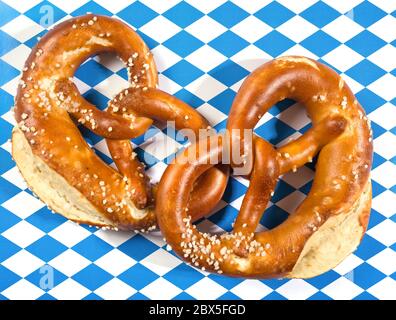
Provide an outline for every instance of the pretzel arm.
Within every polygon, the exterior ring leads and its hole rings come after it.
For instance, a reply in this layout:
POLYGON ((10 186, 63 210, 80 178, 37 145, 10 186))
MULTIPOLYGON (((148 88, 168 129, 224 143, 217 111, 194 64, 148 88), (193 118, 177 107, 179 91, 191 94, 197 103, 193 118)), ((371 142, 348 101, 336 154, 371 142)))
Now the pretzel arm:
POLYGON ((321 148, 333 140, 345 130, 347 123, 343 116, 336 115, 334 116, 330 116, 322 120, 316 125, 312 127, 303 135, 297 139, 279 148, 278 151, 280 157, 278 158, 280 170, 280 174, 283 174, 291 170, 295 171, 298 168, 302 166, 307 162, 311 162, 313 157, 321 150, 321 148))
POLYGON ((137 208, 141 209, 145 208, 150 201, 151 201, 152 195, 149 179, 145 173, 144 166, 137 158, 134 152, 130 141, 126 140, 117 140, 107 139, 106 141, 111 155, 119 171, 127 180, 127 193, 130 198, 137 208))
POLYGON ((143 117, 128 117, 127 115, 123 116, 97 109, 96 107, 84 99, 80 94, 75 84, 70 80, 58 80, 55 86, 55 90, 57 97, 56 103, 63 107, 80 123, 96 134, 108 139, 129 139, 134 138, 144 133, 149 128, 152 123, 151 119, 143 117))

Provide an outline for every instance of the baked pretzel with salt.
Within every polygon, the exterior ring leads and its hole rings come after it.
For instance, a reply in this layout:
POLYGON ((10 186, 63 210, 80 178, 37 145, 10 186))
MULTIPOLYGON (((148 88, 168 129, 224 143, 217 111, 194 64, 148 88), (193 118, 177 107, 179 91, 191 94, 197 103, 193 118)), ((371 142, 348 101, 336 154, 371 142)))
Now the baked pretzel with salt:
POLYGON ((279 277, 307 278, 320 274, 334 267, 357 247, 366 229, 371 205, 371 185, 369 175, 372 162, 372 133, 368 119, 351 91, 338 74, 326 66, 305 57, 290 56, 279 58, 264 64, 247 77, 236 96, 229 116, 227 128, 231 130, 230 137, 219 135, 200 142, 186 150, 167 168, 159 185, 157 197, 157 214, 159 225, 167 241, 179 256, 194 266, 210 271, 228 275, 258 278, 279 277), (193 223, 186 209, 193 182, 213 166, 208 159, 222 160, 223 153, 229 152, 225 146, 241 140, 241 152, 249 152, 253 159, 253 168, 250 175, 250 183, 232 232, 219 235, 200 232, 193 223), (299 138, 277 149, 261 138, 254 137, 252 150, 245 147, 243 129, 253 129, 259 120, 272 105, 287 97, 304 104, 313 126, 299 138), (279 176, 291 170, 295 171, 315 156, 319 151, 314 181, 307 197, 285 221, 271 230, 256 233, 256 229, 273 192, 279 176), (189 162, 185 159, 192 151, 197 159, 189 162), (213 147, 206 153, 199 145, 206 144, 213 147), (236 136, 231 129, 239 129, 242 133, 236 136))
MULTIPOLYGON (((208 123, 200 114, 183 102, 162 91, 157 89, 157 72, 153 56, 144 42, 131 28, 117 19, 94 15, 85 15, 61 23, 42 38, 32 51, 25 65, 16 98, 15 115, 18 125, 14 128, 12 140, 13 156, 22 174, 33 192, 53 210, 76 222, 115 229, 153 230, 156 226, 152 188, 145 174, 143 165, 137 159, 129 140, 143 134, 152 124, 154 120, 175 122, 176 129, 191 128, 195 133, 208 127, 208 123), (109 104, 107 110, 101 111, 82 97, 72 79, 77 68, 89 57, 104 52, 113 52, 127 65, 130 87, 117 95, 109 104), (118 171, 105 164, 86 143, 76 125, 81 124, 98 135, 105 138, 118 171)), ((215 167, 196 183, 189 207, 194 218, 209 213, 218 202, 224 191, 228 176, 227 167, 215 167)))

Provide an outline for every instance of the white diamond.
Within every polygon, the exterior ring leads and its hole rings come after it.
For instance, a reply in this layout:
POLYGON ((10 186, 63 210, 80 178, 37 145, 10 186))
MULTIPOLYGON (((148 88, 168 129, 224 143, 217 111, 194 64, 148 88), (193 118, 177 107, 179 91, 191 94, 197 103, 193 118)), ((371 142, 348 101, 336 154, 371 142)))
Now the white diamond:
POLYGON ((48 264, 58 270, 67 276, 70 277, 77 273, 89 265, 90 261, 76 252, 70 249, 68 249, 50 261, 48 264))
MULTIPOLYGON (((51 0, 52 4, 53 4, 67 13, 70 13, 81 7, 89 1, 87 0, 70 0, 66 1, 62 0, 51 0)), ((101 1, 99 0, 95 1, 97 2, 101 1)), ((115 1, 109 1, 112 3, 115 1)))
POLYGON ((209 1, 193 0, 188 0, 185 2, 187 2, 202 12, 206 14, 221 6, 222 4, 226 2, 226 0, 213 0, 209 1))
POLYGON ((12 285, 2 292, 2 295, 11 300, 35 300, 41 296, 45 293, 43 290, 24 279, 22 279, 12 285))
POLYGON ((94 145, 94 148, 104 154, 109 157, 111 157, 110 151, 109 150, 105 139, 103 139, 98 142, 98 143, 94 145))
POLYGON ((222 286, 209 278, 205 277, 185 290, 188 294, 195 298, 199 300, 207 299, 209 300, 213 300, 218 298, 222 295, 228 291, 222 286))
POLYGON ((159 162, 149 168, 146 172, 146 173, 150 178, 151 183, 155 184, 159 182, 163 174, 167 167, 167 165, 166 164, 162 162, 159 162))
POLYGON ((253 1, 239 0, 231 0, 232 2, 238 6, 251 14, 252 14, 263 8, 267 5, 273 1, 269 0, 257 0, 253 1))
POLYGON ((66 222, 54 229, 49 233, 50 236, 62 243, 68 247, 72 247, 83 240, 91 234, 90 232, 82 227, 71 221, 66 221, 66 222))
POLYGON ((349 11, 354 8, 359 4, 365 0, 350 0, 346 1, 334 0, 324 0, 322 1, 337 10, 343 14, 349 11))
MULTIPOLYGON (((139 2, 141 2, 152 9, 153 10, 161 14, 173 7, 181 1, 179 0, 171 0, 167 1, 157 0, 142 0, 139 2)), ((104 3, 104 1, 109 2, 106 0, 102 0, 104 3)), ((129 0, 128 0, 129 2, 131 1, 129 0)))
POLYGON ((277 289, 275 290, 279 293, 285 297, 290 300, 303 300, 308 298, 317 292, 318 290, 314 287, 305 281, 301 279, 292 279, 294 280, 290 280, 277 289))
POLYGON ((342 44, 324 56, 323 60, 329 63, 338 69, 343 72, 349 69, 365 58, 353 50, 343 44, 342 44))
POLYGON ((19 41, 24 42, 41 32, 41 31, 45 29, 35 22, 24 15, 20 15, 2 27, 0 29, 19 41))
POLYGON ((162 43, 167 40, 173 36, 182 29, 169 20, 162 16, 158 16, 140 28, 140 32, 141 31, 156 41, 162 43), (157 32, 160 30, 162 32, 157 32))
POLYGON ((294 191, 294 192, 284 198, 276 203, 276 205, 284 210, 288 213, 293 213, 300 204, 305 198, 306 196, 302 192, 298 191, 294 191))
MULTIPOLYGON (((369 259, 369 260, 366 262, 383 273, 387 275, 389 275, 393 274, 396 270, 396 252, 389 248, 385 248, 385 249, 369 259)), ((395 232, 395 230, 392 231, 395 232)))
POLYGON ((17 125, 16 124, 16 121, 14 117, 14 112, 12 108, 11 110, 10 110, 2 115, 1 114, 1 118, 8 122, 13 126, 17 125))
POLYGON ((2 262, 2 265, 11 270, 18 275, 22 277, 26 277, 27 276, 40 267, 44 265, 44 261, 33 255, 25 250, 21 250, 6 260, 2 262))
POLYGON ((223 84, 209 75, 205 74, 186 86, 185 88, 203 100, 207 101, 211 99, 228 88, 223 84))
POLYGON ((1 206, 5 208, 18 216, 23 219, 24 219, 31 215, 43 207, 45 205, 39 200, 25 191, 22 191, 13 197, 2 204, 1 206))
POLYGON ((330 23, 325 26, 322 30, 337 40, 343 43, 347 42, 349 40, 364 30, 364 28, 357 23, 352 20, 344 15, 341 15, 330 23))
POLYGON ((119 71, 124 68, 125 68, 125 65, 122 60, 112 53, 104 53, 94 57, 93 59, 108 69, 114 72, 115 73, 119 71))
POLYGON ((14 167, 3 174, 1 176, 5 179, 13 184, 19 188, 23 190, 27 188, 27 185, 25 181, 17 167, 16 166, 14 167))
POLYGON ((40 238, 46 234, 40 230, 26 221, 23 220, 21 221, 5 231, 2 235, 9 240, 21 247, 24 248, 36 241, 40 238))
POLYGON ((161 73, 158 77, 159 88, 164 91, 170 94, 174 94, 179 91, 182 87, 178 84, 172 80, 162 74, 161 73))
POLYGON ((162 276, 170 271, 183 262, 174 256, 166 251, 160 248, 139 262, 150 270, 161 276, 162 276))
POLYGON ((299 130, 308 125, 311 121, 308 117, 304 106, 302 104, 296 103, 284 110, 276 117, 286 123, 294 129, 299 130))
MULTIPOLYGON (((387 219, 382 222, 368 230, 367 233, 368 234, 372 237, 384 244, 384 245, 389 246, 393 245, 396 241, 396 223, 388 219, 387 219)), ((396 264, 394 266, 396 269, 396 264)))
POLYGON ((99 230, 95 232, 95 236, 96 236, 105 241, 114 247, 118 247, 119 246, 134 236, 134 233, 122 231, 115 232, 106 230, 99 229, 99 230))
POLYGON ((253 43, 260 39, 272 31, 273 29, 269 26, 254 16, 252 14, 231 28, 231 31, 238 35, 242 38, 251 43, 253 43))
POLYGON ((386 1, 380 0, 370 0, 370 2, 374 4, 376 6, 388 13, 391 13, 396 10, 395 9, 396 5, 395 0, 386 1))
POLYGON ((318 1, 316 0, 307 0, 303 1, 287 0, 278 0, 277 2, 281 3, 284 6, 290 10, 298 14, 310 7, 318 1))
MULTIPOLYGON (((374 169, 371 174, 372 175, 372 179, 377 182, 381 185, 387 188, 391 188, 394 184, 395 186, 396 176, 396 165, 388 161, 387 161, 374 169)), ((388 146, 389 150, 393 148, 389 148, 389 144, 388 146)))
MULTIPOLYGON (((97 3, 106 9, 115 14, 119 12, 131 4, 131 1, 129 0, 119 0, 115 1, 101 0, 95 0, 96 4, 97 3)), ((74 0, 77 2, 78 2, 78 0, 74 0)))
POLYGON ((204 116, 204 118, 208 121, 211 126, 215 126, 216 125, 227 118, 228 117, 224 113, 217 109, 206 103, 196 109, 200 114, 204 116))
POLYGON ((216 50, 205 44, 184 59, 189 62, 205 72, 207 72, 213 69, 219 65, 227 59, 227 58, 216 50))
POLYGON ((131 287, 122 281, 116 278, 114 278, 107 282, 103 285, 94 291, 94 293, 106 300, 125 300, 137 292, 137 290, 131 287))
MULTIPOLYGON (((157 159, 162 160, 171 155, 182 146, 175 140, 160 131, 156 134, 148 141, 141 145, 140 146, 143 150, 153 156, 157 159)), ((145 162, 147 163, 147 159, 145 162)))
POLYGON ((369 85, 368 88, 369 89, 381 97, 388 101, 392 100, 395 96, 393 91, 396 86, 396 77, 389 73, 388 73, 383 76, 374 82, 369 85))
POLYGON ((335 271, 341 275, 345 275, 353 270, 364 262, 364 261, 355 255, 353 254, 351 254, 346 258, 338 265, 333 269, 335 271))
POLYGON ((137 263, 136 261, 119 250, 118 249, 114 249, 95 261, 96 266, 97 265, 114 276, 117 276, 137 263))
POLYGON ((355 94, 359 92, 363 89, 364 89, 364 86, 358 82, 354 80, 354 79, 343 73, 340 75, 344 80, 345 82, 354 94, 355 94))
POLYGON ((376 109, 368 115, 369 119, 374 122, 378 124, 382 127, 387 130, 391 130, 392 128, 396 126, 396 114, 396 106, 390 103, 385 103, 384 105, 376 109))
POLYGON ((225 27, 217 22, 211 18, 207 16, 203 16, 203 17, 196 21, 192 24, 188 26, 185 30, 191 34, 195 37, 204 42, 207 43, 216 38, 228 30, 225 27))
POLYGON ((247 279, 249 280, 245 280, 230 290, 230 291, 244 300, 259 300, 271 293, 273 290, 269 287, 262 283, 261 281, 257 280, 247 279))
POLYGON ((249 45, 249 46, 243 49, 230 58, 231 60, 235 62, 239 65, 251 72, 253 71, 264 63, 273 59, 270 55, 253 45, 249 45))
POLYGON ((396 281, 391 278, 387 277, 374 285, 367 290, 368 292, 377 298, 381 300, 396 300, 396 281))
POLYGON ((389 190, 386 190, 372 199, 372 208, 377 211, 383 215, 387 217, 391 217, 392 216, 396 213, 394 205, 396 202, 396 194, 389 190))
POLYGON ((368 30, 387 42, 391 42, 396 39, 395 38, 395 34, 394 30, 396 30, 396 19, 391 15, 387 15, 369 27, 368 30))
MULTIPOLYGON (((374 142, 374 150, 375 152, 383 157, 388 160, 392 158, 396 155, 396 148, 389 148, 389 146, 395 146, 396 144, 396 136, 388 131, 383 134, 375 139, 374 142)), ((392 183, 389 187, 393 187, 392 183)), ((391 117, 391 114, 388 115, 391 117)))
POLYGON ((166 47, 162 45, 159 45, 153 49, 152 52, 154 55, 155 60, 157 68, 159 72, 162 72, 166 70, 181 60, 182 58, 178 55, 166 47))
POLYGON ((364 290, 349 280, 343 277, 341 277, 336 280, 322 289, 323 294, 324 293, 335 300, 348 300, 352 299, 364 291, 364 290))
POLYGON ((1 86, 2 89, 8 93, 13 96, 16 96, 17 91, 20 79, 20 75, 18 75, 18 76, 11 80, 5 84, 1 86))
POLYGON ((317 60, 318 58, 315 54, 305 48, 299 44, 295 44, 295 45, 284 52, 281 54, 284 56, 295 55, 304 56, 312 59, 317 60))
POLYGON ((10 51, 7 54, 3 55, 1 59, 8 63, 10 65, 19 70, 23 70, 26 61, 31 51, 31 49, 22 43, 21 45, 10 51))
POLYGON ((123 90, 128 88, 130 87, 130 83, 118 75, 117 74, 113 74, 97 85, 93 88, 96 90, 110 99, 111 99, 117 94, 123 90))
POLYGON ((310 181, 314 178, 314 173, 312 170, 305 166, 299 168, 297 172, 289 172, 284 175, 283 174, 282 180, 286 182, 292 186, 297 189, 301 187, 310 181))
POLYGON ((73 81, 77 87, 80 93, 80 94, 84 94, 85 93, 92 88, 90 86, 86 84, 82 81, 75 77, 74 76, 73 81))
POLYGON ((26 0, 22 1, 8 0, 2 0, 2 2, 6 3, 6 4, 20 12, 23 13, 27 11, 41 2, 43 1, 41 0, 26 0))
POLYGON ((173 298, 182 292, 182 290, 163 278, 158 278, 142 289, 140 291, 141 293, 150 299, 157 300, 169 300, 173 298))
POLYGON ((79 300, 83 298, 88 295, 91 291, 86 288, 74 280, 70 278, 69 278, 58 285, 49 291, 48 293, 52 296, 59 300, 79 300))
POLYGON ((297 15, 287 21, 277 28, 278 31, 295 42, 300 42, 308 37, 318 30, 318 28, 300 16, 297 15))
POLYGON ((396 66, 396 65, 393 59, 396 55, 396 49, 393 45, 387 44, 369 56, 368 59, 369 60, 383 69, 388 72, 392 71, 396 66))

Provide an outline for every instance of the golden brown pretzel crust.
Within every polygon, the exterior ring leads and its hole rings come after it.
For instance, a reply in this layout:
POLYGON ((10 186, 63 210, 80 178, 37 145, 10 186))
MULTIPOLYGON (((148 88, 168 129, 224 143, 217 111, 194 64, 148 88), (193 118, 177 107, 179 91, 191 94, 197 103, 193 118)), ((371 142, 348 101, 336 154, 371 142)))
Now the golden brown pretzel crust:
MULTIPOLYGON (((31 162, 39 162, 36 167, 54 174, 60 175, 64 180, 56 180, 61 184, 66 183, 77 191, 76 197, 88 200, 88 204, 70 203, 76 207, 88 207, 104 217, 101 223, 76 217, 71 217, 65 212, 61 212, 75 221, 123 229, 131 229, 146 230, 155 228, 155 218, 151 190, 142 165, 135 157, 129 140, 145 132, 155 119, 162 121, 175 120, 177 128, 190 128, 197 130, 208 126, 207 121, 193 109, 179 100, 157 89, 157 71, 152 55, 143 40, 129 27, 119 20, 103 16, 87 15, 63 22, 43 37, 33 50, 26 63, 16 98, 15 117, 26 139, 33 154, 21 149, 27 147, 16 130, 14 134, 19 143, 13 143, 13 153, 18 165, 27 181, 42 199, 52 203, 51 196, 41 196, 39 190, 43 190, 27 171, 29 166, 23 164, 25 157, 35 158, 31 162), (80 64, 89 57, 102 52, 114 52, 127 66, 131 87, 116 96, 105 111, 101 111, 82 98, 71 79, 80 64), (85 142, 76 125, 75 121, 107 139, 110 151, 118 168, 119 172, 104 163, 85 142)), ((220 199, 225 188, 228 175, 226 168, 214 168, 208 175, 207 181, 202 181, 201 186, 196 188, 199 195, 206 203, 206 211, 199 211, 192 204, 194 216, 209 213, 220 199), (207 182, 214 183, 208 193, 207 182)), ((38 182, 44 184, 49 182, 45 181, 38 182)), ((58 209, 55 203, 53 209, 58 209)))
MULTIPOLYGON (((191 218, 185 210, 194 181, 212 166, 206 160, 210 157, 221 159, 227 137, 221 136, 211 137, 218 140, 218 147, 205 154, 199 151, 199 146, 193 146, 168 167, 159 185, 157 197, 158 204, 156 209, 159 225, 167 241, 184 260, 205 270, 236 276, 263 278, 270 277, 310 277, 324 272, 333 267, 355 249, 365 231, 367 224, 371 200, 371 187, 369 176, 372 160, 372 142, 370 126, 363 110, 346 84, 334 71, 319 63, 303 57, 282 57, 262 65, 245 80, 234 101, 228 121, 228 129, 253 129, 261 116, 275 103, 286 98, 292 98, 304 104, 312 121, 312 128, 300 138, 276 150, 261 138, 255 137, 253 152, 254 164, 250 179, 250 184, 232 233, 219 236, 201 233, 191 223, 191 218), (312 159, 320 149, 315 178, 307 197, 287 220, 277 227, 269 231, 254 233, 279 176, 287 171, 296 169, 312 159), (187 163, 184 159, 191 150, 196 150, 197 161, 187 163)), ((209 139, 200 143, 210 143, 209 139)))

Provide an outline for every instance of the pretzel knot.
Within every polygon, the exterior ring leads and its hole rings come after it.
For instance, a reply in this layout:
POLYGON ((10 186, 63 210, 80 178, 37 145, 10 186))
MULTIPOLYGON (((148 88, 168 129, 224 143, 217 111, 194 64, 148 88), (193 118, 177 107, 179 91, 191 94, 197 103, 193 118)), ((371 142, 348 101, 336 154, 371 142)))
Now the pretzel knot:
MULTIPOLYGON (((208 127, 207 121, 191 107, 164 92, 157 89, 157 70, 151 53, 141 38, 130 28, 121 21, 103 16, 87 15, 61 23, 40 40, 27 60, 19 87, 16 99, 15 115, 18 125, 13 132, 13 155, 21 172, 34 192, 54 210, 75 221, 108 228, 120 229, 151 230, 156 227, 154 208, 155 189, 151 186, 145 173, 143 164, 139 162, 129 140, 144 133, 152 125, 153 120, 174 122, 177 129, 189 128, 195 132, 208 127), (101 111, 82 97, 72 79, 79 65, 91 56, 104 52, 113 52, 127 65, 130 87, 117 95, 109 104, 107 110, 101 111), (96 134, 105 138, 118 172, 106 164, 89 148, 75 124, 83 125, 96 134)), ((188 206, 194 219, 210 212, 220 199, 224 191, 228 176, 227 167, 221 166, 210 170, 195 184, 194 191, 188 206)))
POLYGON ((167 241, 178 255, 193 265, 209 271, 235 276, 263 278, 270 277, 310 277, 323 273, 336 265, 356 248, 367 226, 371 200, 371 185, 369 176, 372 160, 372 142, 370 126, 363 110, 346 84, 334 71, 319 63, 303 57, 282 57, 263 65, 252 73, 244 82, 235 99, 229 116, 227 128, 231 131, 230 136, 215 136, 190 147, 167 168, 159 185, 156 208, 159 225, 167 241), (291 98, 304 104, 313 126, 299 138, 277 149, 259 137, 254 137, 252 150, 247 151, 253 160, 253 168, 250 174, 250 183, 232 232, 219 235, 200 232, 193 224, 186 208, 194 181, 213 166, 209 160, 214 158, 220 161, 229 150, 226 146, 248 150, 245 146, 246 137, 231 132, 246 129, 252 130, 264 113, 275 103, 286 98, 291 98), (315 178, 308 196, 284 222, 272 230, 255 233, 257 226, 272 194, 279 176, 291 170, 295 171, 319 153, 315 178), (189 152, 195 152, 195 161, 185 161, 189 152), (206 143, 209 152, 200 152, 206 143), (242 142, 240 146, 234 144, 238 139, 242 142))

